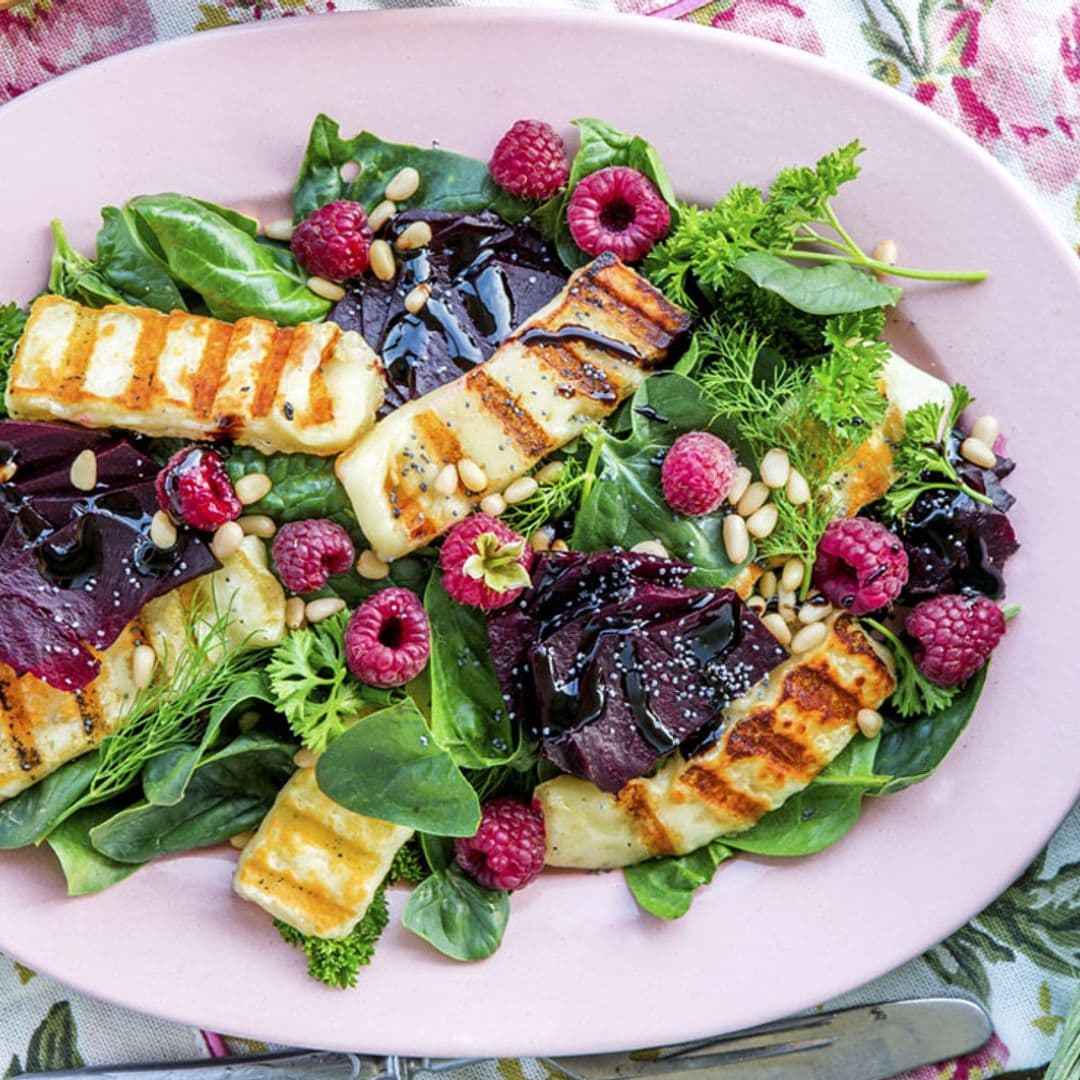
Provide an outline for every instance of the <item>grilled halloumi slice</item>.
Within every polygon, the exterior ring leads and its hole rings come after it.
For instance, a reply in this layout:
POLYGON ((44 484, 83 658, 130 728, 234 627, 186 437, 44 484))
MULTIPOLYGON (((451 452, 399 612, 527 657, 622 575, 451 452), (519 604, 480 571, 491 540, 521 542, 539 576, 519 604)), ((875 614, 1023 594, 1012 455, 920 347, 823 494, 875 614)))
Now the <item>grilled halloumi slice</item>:
POLYGON ((234 891, 305 934, 334 939, 346 937, 363 916, 401 846, 414 834, 412 829, 351 812, 323 794, 316 781, 314 765, 298 769, 283 788, 253 837, 243 849, 234 878, 234 891))
POLYGON ((564 291, 516 330, 491 358, 463 376, 394 411, 338 459, 335 471, 350 497, 362 531, 378 556, 388 560, 420 547, 472 512, 479 494, 463 489, 468 475, 452 493, 441 494, 434 482, 446 465, 470 461, 479 466, 487 480, 483 494, 499 493, 546 455, 578 436, 588 422, 607 416, 654 369, 662 364, 674 340, 689 327, 689 317, 610 253, 572 274, 564 291))
POLYGON ((716 745, 687 760, 676 754, 652 777, 631 780, 615 795, 603 792, 586 780, 562 775, 539 785, 534 793, 545 818, 547 865, 585 869, 604 869, 631 865, 652 856, 688 853, 717 838, 745 830, 803 788, 844 749, 854 735, 858 710, 879 707, 896 686, 890 658, 876 647, 849 615, 832 617, 824 644, 775 668, 769 678, 725 709, 725 730, 716 745))
POLYGON ((131 666, 135 646, 147 643, 169 665, 185 644, 191 604, 198 603, 208 619, 227 610, 232 614, 225 637, 235 647, 253 648, 276 644, 285 635, 285 597, 281 586, 269 568, 264 542, 249 535, 237 552, 225 559, 221 569, 149 602, 108 649, 98 654, 102 662, 99 676, 76 694, 57 690, 29 673, 18 677, 8 665, 0 665, 0 802, 15 795, 70 760, 95 748, 104 736, 120 728, 136 692, 131 666))
POLYGON ((346 448, 372 425, 386 388, 382 364, 359 334, 329 322, 284 328, 262 319, 242 318, 233 324, 177 311, 167 315, 152 309, 123 305, 92 309, 51 294, 36 299, 13 362, 5 398, 11 418, 28 420, 63 419, 89 427, 118 427, 154 436, 206 439, 225 437, 264 450, 330 455, 346 448))

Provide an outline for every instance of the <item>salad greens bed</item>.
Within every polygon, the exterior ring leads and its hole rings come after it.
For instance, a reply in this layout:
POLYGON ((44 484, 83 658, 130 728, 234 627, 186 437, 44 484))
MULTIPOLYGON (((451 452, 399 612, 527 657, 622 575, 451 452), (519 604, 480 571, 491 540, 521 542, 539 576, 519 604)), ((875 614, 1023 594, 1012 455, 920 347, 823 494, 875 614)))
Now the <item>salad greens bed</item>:
MULTIPOLYGON (((646 141, 591 118, 575 122, 581 138, 566 191, 538 206, 497 188, 485 163, 450 152, 389 143, 367 132, 343 139, 337 123, 321 114, 314 123, 292 195, 296 220, 338 198, 357 200, 371 210, 402 166, 416 167, 422 182, 403 208, 497 214, 510 223, 528 222, 550 240, 568 269, 588 262, 566 225, 569 194, 580 178, 614 164, 643 171, 671 207, 671 233, 642 261, 641 272, 696 320, 689 344, 672 371, 652 375, 607 422, 589 425, 534 496, 509 509, 502 520, 525 535, 555 523, 573 551, 627 549, 651 540, 694 567, 690 585, 719 589, 740 573, 724 549, 721 514, 687 517, 672 511, 658 479, 662 457, 684 431, 710 431, 751 468, 769 448, 781 447, 809 483, 813 498, 798 506, 777 490, 778 526, 751 549, 748 560, 799 557, 810 567, 826 525, 837 514, 829 478, 884 421, 887 403, 878 386, 890 350, 882 335, 886 311, 902 294, 880 276, 977 281, 979 273, 923 271, 887 265, 866 254, 841 223, 831 201, 858 173, 859 143, 839 147, 814 165, 783 169, 767 193, 739 184, 711 208, 679 203, 655 150, 646 141), (353 180, 342 169, 353 161, 362 167, 353 180)), ((397 691, 363 686, 346 668, 342 638, 348 611, 292 633, 274 649, 242 653, 227 643, 220 617, 201 647, 182 655, 173 678, 140 691, 125 722, 93 751, 0 805, 0 850, 45 842, 56 852, 72 894, 91 893, 121 880, 151 858, 222 842, 256 826, 291 773, 299 747, 319 753, 316 778, 323 792, 348 809, 416 829, 361 922, 345 941, 322 941, 278 923, 283 938, 305 952, 312 975, 335 986, 353 985, 387 922, 386 884, 412 883, 403 924, 447 956, 466 961, 488 957, 500 944, 509 916, 509 894, 479 885, 455 863, 452 838, 472 836, 481 820, 481 803, 497 793, 528 797, 536 783, 556 773, 531 736, 513 723, 499 686, 483 613, 449 598, 430 549, 393 562, 388 579, 334 576, 322 592, 356 606, 377 589, 399 584, 420 594, 434 632, 428 669, 397 691)), ((104 208, 93 260, 71 248, 58 221, 48 290, 92 307, 121 303, 207 314, 229 321, 246 314, 288 325, 326 318, 331 303, 311 291, 287 246, 264 237, 253 219, 186 194, 158 194, 104 208)), ((862 625, 896 653, 899 682, 876 737, 859 736, 807 787, 745 832, 717 840, 690 854, 649 860, 624 872, 640 907, 664 919, 680 918, 722 863, 741 852, 773 856, 806 856, 840 840, 859 818, 863 798, 897 791, 930 775, 966 727, 985 683, 985 668, 962 686, 944 690, 921 676, 896 625, 865 618, 862 625)), ((957 385, 950 408, 930 404, 911 411, 893 449, 896 477, 880 515, 901 530, 921 495, 946 492, 984 505, 991 500, 964 478, 951 435, 971 395, 957 385)), ((278 522, 329 517, 366 546, 331 459, 235 448, 225 462, 231 478, 266 472, 274 488, 248 511, 278 522)), ((11 303, 0 307, 0 369, 5 379, 27 312, 11 303)), ((149 449, 163 462, 175 447, 164 439, 149 449)))

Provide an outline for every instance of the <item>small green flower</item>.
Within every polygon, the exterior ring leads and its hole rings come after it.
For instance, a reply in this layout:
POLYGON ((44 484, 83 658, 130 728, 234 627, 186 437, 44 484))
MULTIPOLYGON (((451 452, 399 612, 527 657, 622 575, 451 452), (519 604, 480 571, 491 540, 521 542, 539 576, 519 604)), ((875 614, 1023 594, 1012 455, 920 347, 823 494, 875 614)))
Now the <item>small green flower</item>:
POLYGON ((482 581, 485 586, 498 593, 529 586, 531 580, 529 573, 520 560, 524 550, 525 540, 521 538, 503 544, 497 535, 491 532, 484 532, 477 537, 475 543, 475 553, 466 560, 462 569, 467 576, 482 581))

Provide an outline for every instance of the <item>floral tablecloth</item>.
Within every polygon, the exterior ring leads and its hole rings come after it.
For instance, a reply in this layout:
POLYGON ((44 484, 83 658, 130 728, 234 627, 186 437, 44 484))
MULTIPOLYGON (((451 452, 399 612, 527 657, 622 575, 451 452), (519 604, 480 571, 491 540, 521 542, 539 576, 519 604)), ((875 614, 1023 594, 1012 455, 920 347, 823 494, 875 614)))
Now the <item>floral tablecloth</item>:
MULTIPOLYGON (((712 0, 562 0, 561 6, 623 11, 702 24, 723 31, 755 35, 811 52, 893 86, 958 125, 1013 172, 1072 246, 1080 253, 1080 2, 1076 0, 712 0)), ((904 1080, 977 1080, 994 1076, 1039 1077, 1055 1048, 1080 977, 1080 813, 1078 807, 1019 881, 968 925, 925 955, 832 1005, 953 991, 973 993, 991 1008, 997 1033, 984 1049, 966 1058, 919 1070, 904 1080)), ((261 19, 409 4, 405 0, 27 0, 0 12, 0 104, 69 69, 156 40, 261 19)), ((188 1058, 265 1049, 258 1045, 159 1021, 86 998, 0 955, 0 1068, 4 1077, 83 1064, 188 1058)), ((535 1062, 503 1060, 477 1069, 473 1080, 547 1080, 548 1072, 535 1062)))

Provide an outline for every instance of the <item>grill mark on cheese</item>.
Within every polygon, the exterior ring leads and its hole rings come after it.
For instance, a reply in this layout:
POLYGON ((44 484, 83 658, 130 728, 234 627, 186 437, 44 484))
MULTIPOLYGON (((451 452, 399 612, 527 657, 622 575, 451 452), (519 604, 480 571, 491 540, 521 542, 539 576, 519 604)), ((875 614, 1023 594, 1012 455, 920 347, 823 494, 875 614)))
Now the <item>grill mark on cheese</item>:
POLYGON ((191 397, 193 410, 198 418, 204 420, 212 415, 214 403, 227 369, 228 350, 234 335, 234 328, 226 323, 214 322, 211 326, 203 351, 201 362, 194 376, 191 397))
POLYGON ((139 323, 139 331, 135 355, 133 359, 133 375, 120 402, 127 408, 138 409, 147 405, 153 399, 153 386, 157 372, 158 359, 165 349, 169 326, 169 320, 140 311, 137 316, 139 323))
MULTIPOLYGON (((331 335, 321 351, 318 364, 310 379, 309 416, 311 422, 317 424, 329 423, 334 417, 334 406, 325 381, 325 367, 330 361, 341 335, 339 330, 331 335)), ((312 335, 310 327, 305 325, 298 329, 297 336, 305 336, 305 346, 312 335)))
POLYGON ((555 391, 565 397, 571 397, 578 392, 591 399, 606 405, 617 401, 624 382, 615 383, 607 369, 596 364, 587 351, 575 343, 568 342, 561 346, 549 345, 533 346, 537 357, 543 366, 552 371, 559 381, 555 391))
POLYGON ((27 709, 20 681, 9 666, 0 664, 0 722, 3 722, 20 768, 24 772, 30 772, 41 764, 41 754, 37 747, 34 732, 36 722, 27 709))
POLYGON ((251 407, 252 417, 259 418, 266 416, 270 411, 276 397, 282 373, 289 359, 295 336, 302 348, 302 338, 289 328, 278 328, 273 332, 269 356, 261 366, 251 407))
POLYGON ((668 855, 676 853, 678 844, 658 817, 653 807, 648 791, 641 786, 630 783, 621 790, 617 797, 618 804, 632 817, 635 830, 642 836, 650 851, 656 855, 668 855))
MULTIPOLYGON (((458 436, 445 424, 434 410, 429 409, 418 413, 414 422, 418 433, 418 447, 422 447, 424 452, 434 463, 456 463, 464 456, 458 436)), ((410 445, 406 448, 415 452, 418 448, 410 445)))
POLYGON ((618 273, 611 264, 599 267, 595 276, 598 283, 613 301, 621 317, 631 316, 636 335, 658 350, 666 350, 673 338, 688 329, 691 321, 689 315, 673 305, 659 293, 644 288, 641 279, 618 273))
MULTIPOLYGON (((777 729, 777 722, 790 728, 780 720, 781 709, 785 701, 783 697, 775 708, 750 715, 739 722, 732 731, 726 745, 726 756, 733 761, 748 758, 755 758, 771 764, 779 776, 793 776, 806 784, 825 764, 808 743, 777 729)), ((805 723, 799 726, 805 734, 805 723)))
POLYGON ((239 873, 239 880, 242 885, 273 895, 278 901, 294 911, 303 911, 317 927, 329 928, 346 921, 353 921, 353 908, 338 903, 327 893, 315 890, 310 883, 303 881, 287 867, 273 867, 262 853, 248 857, 239 873))
POLYGON ((697 764, 689 764, 676 782, 679 786, 688 788, 724 818, 738 818, 750 824, 756 821, 772 808, 769 801, 750 794, 731 785, 720 770, 697 764))
POLYGON ((82 728, 91 744, 96 744, 106 732, 107 723, 96 688, 92 683, 74 694, 74 698, 82 724, 82 728))
POLYGON ((466 389, 477 396, 484 411, 496 420, 524 457, 535 459, 540 458, 552 448, 553 443, 549 435, 533 418, 517 397, 505 387, 491 378, 482 367, 478 366, 470 371, 465 378, 466 389))
POLYGON ((461 445, 456 435, 433 410, 426 410, 415 417, 417 439, 398 452, 389 464, 384 484, 384 489, 392 512, 415 541, 423 541, 440 533, 440 527, 424 510, 424 494, 420 489, 424 470, 416 467, 408 455, 421 455, 432 462, 455 463, 463 457, 461 445))
POLYGON ((817 722, 823 727, 832 727, 842 724, 852 724, 861 706, 857 699, 834 681, 826 667, 808 664, 793 668, 784 678, 783 691, 777 708, 786 701, 793 701, 802 713, 813 712, 820 714, 817 722))
POLYGON ((89 362, 97 340, 98 313, 80 308, 76 315, 74 326, 70 335, 61 370, 61 381, 57 393, 61 400, 76 402, 83 397, 83 384, 89 362))

